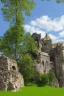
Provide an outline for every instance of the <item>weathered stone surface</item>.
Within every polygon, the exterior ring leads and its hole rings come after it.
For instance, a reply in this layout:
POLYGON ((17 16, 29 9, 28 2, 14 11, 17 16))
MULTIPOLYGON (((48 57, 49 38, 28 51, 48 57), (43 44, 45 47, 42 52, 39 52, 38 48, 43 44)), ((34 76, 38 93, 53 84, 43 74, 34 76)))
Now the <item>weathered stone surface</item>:
POLYGON ((41 34, 33 33, 32 36, 34 40, 39 42, 41 38, 41 34))
POLYGON ((34 65, 36 70, 37 71, 39 71, 37 72, 44 74, 42 73, 47 73, 51 70, 50 59, 49 55, 47 54, 48 53, 43 52, 39 53, 37 60, 37 63, 36 61, 34 65))
POLYGON ((55 87, 59 87, 59 83, 56 77, 51 83, 50 81, 50 85, 55 87))
MULTIPOLYGON (((54 61, 55 59, 53 58, 57 58, 55 56, 55 49, 52 48, 52 41, 50 37, 46 34, 44 38, 40 39, 42 38, 38 38, 40 37, 39 34, 37 34, 33 33, 32 37, 33 37, 35 41, 37 41, 39 45, 38 48, 37 60, 38 61, 34 63, 35 68, 36 72, 37 70, 38 72, 43 74, 44 73, 49 73, 47 72, 51 71, 55 72, 55 65, 54 61)), ((58 87, 58 82, 57 81, 59 80, 55 79, 52 83, 51 81, 51 84, 58 87)))
POLYGON ((51 69, 50 61, 51 63, 50 58, 49 54, 47 54, 50 52, 52 44, 51 45, 51 40, 49 36, 47 35, 43 38, 45 39, 41 39, 40 36, 40 34, 33 33, 32 37, 33 37, 35 41, 37 41, 39 46, 38 47, 37 61, 34 65, 36 70, 40 73, 48 73, 51 69), (45 48, 44 49, 44 50, 41 49, 45 48), (46 53, 47 51, 48 53, 46 53), (45 43, 46 43, 46 44, 45 45, 45 43), (39 61, 39 62, 38 63, 38 61, 39 61))
POLYGON ((5 90, 18 91, 19 89, 19 88, 24 86, 24 82, 23 77, 19 72, 18 67, 16 61, 12 60, 5 56, 0 56, 0 90, 5 90))
POLYGON ((59 83, 59 86, 62 87, 64 87, 64 43, 58 43, 52 44, 52 41, 48 35, 46 34, 44 38, 40 39, 40 38, 39 34, 37 34, 33 33, 32 38, 33 36, 34 40, 38 42, 38 52, 37 59, 38 63, 37 61, 34 65, 36 69, 39 73, 48 73, 51 69, 51 71, 55 72, 56 78, 58 80, 53 81, 53 85, 56 86, 56 81, 60 82, 59 83))
POLYGON ((59 82, 59 86, 62 87, 64 87, 64 43, 58 43, 56 48, 55 49, 55 55, 54 58, 55 56, 54 60, 55 66, 55 71, 57 78, 59 82))
POLYGON ((52 48, 52 41, 50 37, 46 34, 44 38, 43 39, 42 38, 40 42, 41 44, 39 45, 42 45, 41 50, 43 52, 45 52, 49 54, 52 48))
POLYGON ((39 43, 41 38, 41 34, 33 33, 32 35, 33 39, 37 42, 37 47, 39 47, 39 43))

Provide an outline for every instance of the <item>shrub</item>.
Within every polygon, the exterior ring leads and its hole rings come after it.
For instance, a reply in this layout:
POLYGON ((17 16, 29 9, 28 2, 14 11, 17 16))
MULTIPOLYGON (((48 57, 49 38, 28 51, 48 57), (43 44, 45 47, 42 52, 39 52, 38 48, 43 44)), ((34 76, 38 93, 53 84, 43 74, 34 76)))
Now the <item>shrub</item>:
POLYGON ((43 86, 48 84, 49 83, 49 79, 47 74, 43 74, 41 77, 41 81, 43 86))
POLYGON ((48 75, 46 74, 41 74, 37 83, 38 83, 38 86, 43 86, 48 85, 49 81, 48 75))
POLYGON ((49 72, 48 74, 49 82, 52 82, 54 80, 55 76, 54 72, 49 72))
POLYGON ((30 82, 32 82, 34 74, 33 62, 30 55, 28 54, 27 54, 23 56, 21 60, 20 65, 19 64, 20 71, 23 75, 25 83, 25 85, 30 82))
POLYGON ((35 69, 34 74, 34 81, 37 85, 38 83, 39 79, 40 81, 40 76, 39 71, 38 73, 35 69))

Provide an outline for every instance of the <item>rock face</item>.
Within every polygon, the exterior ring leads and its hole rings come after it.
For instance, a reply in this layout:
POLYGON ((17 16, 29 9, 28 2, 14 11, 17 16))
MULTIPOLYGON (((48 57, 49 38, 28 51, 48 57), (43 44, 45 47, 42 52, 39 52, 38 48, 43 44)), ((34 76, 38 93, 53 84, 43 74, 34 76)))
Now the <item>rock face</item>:
POLYGON ((24 83, 23 76, 19 73, 18 68, 16 61, 12 60, 7 57, 3 56, 0 56, 0 90, 4 90, 8 91, 6 90, 14 91, 18 91, 20 87, 23 87, 24 85, 24 83))
POLYGON ((40 34, 33 33, 32 37, 33 37, 36 42, 37 40, 38 45, 38 49, 37 62, 34 64, 35 68, 38 72, 44 74, 42 73, 47 73, 51 70, 51 66, 50 63, 51 65, 50 57, 48 53, 50 52, 52 44, 51 45, 51 40, 49 36, 46 34, 46 35, 42 40, 40 34))
POLYGON ((46 34, 44 38, 41 39, 40 36, 41 38, 40 34, 33 33, 32 37, 33 37, 36 42, 37 40, 38 46, 38 52, 37 61, 38 61, 40 62, 36 62, 34 65, 36 69, 38 72, 43 74, 44 73, 48 73, 49 71, 53 71, 55 73, 56 77, 56 79, 52 82, 51 83, 52 85, 57 86, 59 85, 60 87, 64 87, 64 43, 58 43, 52 44, 52 41, 50 37, 46 34))
POLYGON ((59 87, 59 83, 56 77, 52 82, 51 81, 49 85, 56 87, 59 87))
MULTIPOLYGON (((49 71, 51 71, 55 73, 57 78, 52 82, 51 81, 51 85, 53 85, 57 87, 61 84, 60 81, 63 82, 63 80, 64 80, 62 75, 63 73, 64 74, 63 72, 62 71, 63 70, 62 67, 61 61, 63 64, 64 61, 61 60, 63 57, 62 58, 60 54, 62 53, 59 54, 58 55, 56 50, 55 52, 55 47, 57 51, 58 49, 60 48, 56 48, 56 45, 58 44, 54 44, 52 48, 52 41, 50 37, 46 34, 44 38, 41 39, 40 36, 41 38, 40 34, 33 33, 32 37, 33 37, 35 41, 37 41, 38 46, 38 50, 37 61, 39 61, 34 63, 35 68, 36 72, 37 70, 38 72, 43 74, 44 73, 49 73, 49 71), (59 74, 61 73, 62 72, 62 74, 59 74), (59 79, 62 78, 61 80, 59 79), (60 73, 60 69, 61 71, 60 73)), ((61 53, 61 48, 60 51, 61 53)), ((62 82, 62 84, 61 87, 63 84, 62 82)))
POLYGON ((56 75, 59 82, 59 86, 62 87, 64 87, 64 43, 58 43, 55 49, 55 59, 54 57, 55 70, 56 75))
POLYGON ((41 43, 42 47, 41 50, 43 52, 45 52, 49 54, 52 48, 52 41, 50 37, 46 34, 44 38, 42 40, 41 38, 41 43))
POLYGON ((38 56, 39 63, 38 60, 35 64, 35 67, 38 72, 43 74, 44 73, 48 73, 49 72, 51 68, 50 63, 50 58, 48 54, 44 52, 41 52, 38 56))

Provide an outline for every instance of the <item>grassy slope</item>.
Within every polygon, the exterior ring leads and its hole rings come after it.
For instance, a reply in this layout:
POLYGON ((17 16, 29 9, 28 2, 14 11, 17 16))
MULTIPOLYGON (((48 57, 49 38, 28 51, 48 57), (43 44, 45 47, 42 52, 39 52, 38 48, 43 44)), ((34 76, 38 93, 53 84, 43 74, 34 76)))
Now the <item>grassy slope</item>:
POLYGON ((21 88, 23 89, 19 92, 14 93, 16 92, 0 92, 0 96, 64 96, 64 88, 60 88, 46 87, 39 87, 33 86, 31 87, 27 87, 21 88))

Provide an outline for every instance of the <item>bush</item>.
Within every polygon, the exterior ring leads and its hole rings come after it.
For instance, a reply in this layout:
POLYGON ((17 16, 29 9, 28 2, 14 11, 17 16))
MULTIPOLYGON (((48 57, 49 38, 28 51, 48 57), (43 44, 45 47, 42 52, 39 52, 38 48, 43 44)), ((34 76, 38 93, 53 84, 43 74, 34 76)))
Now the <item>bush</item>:
POLYGON ((47 85, 54 80, 55 76, 54 72, 50 72, 47 74, 40 74, 42 75, 38 74, 37 74, 36 78, 37 76, 36 81, 36 82, 38 86, 43 86, 47 85))
POLYGON ((52 82, 54 80, 55 76, 54 72, 49 72, 48 74, 49 82, 52 82))
POLYGON ((46 74, 41 74, 37 83, 39 87, 40 86, 43 86, 48 85, 49 81, 48 75, 46 74))
POLYGON ((32 82, 34 74, 33 62, 30 55, 28 54, 27 54, 23 56, 21 60, 19 65, 20 71, 23 75, 25 83, 25 85, 30 82, 32 82))

